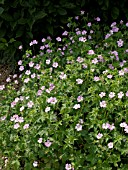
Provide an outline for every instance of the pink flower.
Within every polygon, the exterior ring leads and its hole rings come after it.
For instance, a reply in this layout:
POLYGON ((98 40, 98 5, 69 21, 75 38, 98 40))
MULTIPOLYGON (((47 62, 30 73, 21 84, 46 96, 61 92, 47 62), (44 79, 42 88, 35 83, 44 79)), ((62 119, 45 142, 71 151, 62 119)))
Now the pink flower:
POLYGON ((97 64, 98 62, 97 58, 94 58, 92 61, 93 64, 97 64))
POLYGON ((126 93, 126 97, 128 97, 128 90, 126 93))
POLYGON ((62 38, 58 37, 55 39, 59 42, 62 40, 60 39, 62 38))
POLYGON ((102 138, 103 134, 99 133, 98 132, 97 139, 98 139, 102 138))
POLYGON ((83 101, 83 97, 82 96, 78 96, 77 99, 78 103, 79 102, 83 101))
POLYGON ((65 75, 64 72, 61 72, 60 77, 59 75, 60 79, 66 79, 67 77, 66 73, 65 75))
POLYGON ((51 61, 50 59, 47 59, 46 62, 47 65, 49 65, 51 61))
POLYGON ((20 66, 19 69, 21 71, 25 70, 24 69, 24 66, 20 66))
POLYGON ((123 41, 124 40, 120 39, 117 41, 118 47, 122 47, 123 45, 123 41))
POLYGON ((1 90, 5 89, 5 85, 0 85, 0 90, 1 90))
POLYGON ((51 97, 47 99, 47 102, 53 104, 57 103, 57 99, 55 97, 51 97))
POLYGON ((91 26, 91 22, 90 21, 87 25, 89 28, 91 26))
POLYGON ((91 55, 95 54, 93 50, 89 50, 88 53, 90 55, 91 55))
POLYGON ((79 109, 80 108, 80 104, 76 104, 72 107, 75 109, 79 109))
POLYGON ((98 23, 101 19, 98 17, 94 19, 97 21, 98 23))
POLYGON ((103 129, 108 129, 110 125, 109 123, 103 123, 102 126, 103 129))
POLYGON ((42 92, 42 90, 38 90, 37 95, 37 96, 41 96, 42 92))
POLYGON ((107 78, 111 79, 113 76, 111 75, 107 75, 107 78))
POLYGON ((101 107, 105 108, 106 106, 106 101, 102 101, 101 103, 100 101, 100 107, 101 107))
POLYGON ((37 167, 38 166, 38 162, 36 161, 34 161, 33 164, 34 167, 37 167))
POLYGON ((99 95, 101 98, 105 96, 107 94, 105 92, 101 92, 99 95))
POLYGON ((77 84, 82 84, 83 82, 83 80, 81 79, 76 79, 77 84))
POLYGON ((18 129, 20 127, 19 123, 17 123, 14 125, 14 129, 18 129))
POLYGON ((54 62, 52 66, 55 68, 59 67, 58 66, 58 63, 56 62, 54 62))
POLYGON ((116 95, 115 94, 114 92, 110 92, 109 95, 110 98, 112 98, 116 95))
POLYGON ((115 128, 114 124, 111 125, 107 128, 112 131, 114 128, 115 130, 115 128))
POLYGON ((23 111, 24 110, 24 106, 22 106, 21 108, 20 106, 20 111, 23 111))
POLYGON ((46 107, 45 110, 45 112, 49 112, 50 111, 50 107, 46 107))
POLYGON ((78 57, 76 61, 80 63, 81 63, 85 60, 83 58, 79 57, 78 57))
POLYGON ((33 108, 31 107, 35 104, 31 101, 27 103, 27 105, 29 108, 33 108))
POLYGON ((76 124, 75 128, 77 131, 81 131, 82 129, 82 125, 80 124, 76 124))
POLYGON ((52 141, 51 143, 48 139, 45 143, 44 141, 44 144, 46 147, 50 147, 52 143, 52 141))
POLYGON ((127 127, 127 123, 125 122, 121 123, 120 122, 120 127, 127 127))
POLYGON ((23 127, 23 129, 28 129, 29 128, 29 124, 25 124, 23 127))
POLYGON ((120 98, 121 99, 124 95, 124 93, 122 91, 118 93, 118 98, 120 98))
POLYGON ((31 73, 31 78, 35 78, 36 74, 34 72, 32 75, 31 73))
POLYGON ((19 60, 18 63, 18 65, 22 65, 22 60, 19 60))
POLYGON ((39 138, 38 141, 38 143, 42 143, 42 138, 39 138))
POLYGON ((99 81, 101 79, 97 76, 95 76, 94 79, 94 81, 99 81))
POLYGON ((111 143, 108 143, 108 148, 111 148, 109 149, 113 148, 113 142, 109 142, 111 143))
POLYGON ((24 73, 27 75, 30 75, 31 74, 30 70, 28 70, 24 73))
POLYGON ((66 163, 68 164, 65 165, 65 169, 67 170, 71 170, 72 168, 71 164, 66 163))
POLYGON ((33 67, 34 65, 34 64, 31 60, 29 63, 29 67, 33 67))

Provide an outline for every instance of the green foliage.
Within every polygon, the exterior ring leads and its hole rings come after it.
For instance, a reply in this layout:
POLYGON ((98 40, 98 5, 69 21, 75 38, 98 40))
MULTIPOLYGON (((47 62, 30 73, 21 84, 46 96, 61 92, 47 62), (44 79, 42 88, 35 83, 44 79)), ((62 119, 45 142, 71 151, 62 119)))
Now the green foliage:
MULTIPOLYGON (((128 65, 127 56, 128 52, 127 45, 128 34, 127 30, 128 24, 124 23, 117 24, 113 22, 110 27, 103 28, 105 34, 103 40, 97 43, 97 39, 99 39, 100 30, 99 21, 88 21, 88 17, 82 16, 78 19, 68 18, 68 31, 64 30, 63 34, 54 41, 48 38, 43 37, 40 50, 36 56, 30 46, 23 56, 22 60, 18 60, 19 75, 10 75, 6 81, 9 82, 5 85, 1 83, 0 88, 0 158, 0 169, 25 170, 37 169, 52 170, 78 170, 111 170, 116 169, 123 170, 127 170, 128 166, 128 102, 128 90, 127 86, 128 78, 128 65), (83 22, 83 26, 79 25, 80 20, 83 22), (14 87, 19 83, 18 88, 14 87)), ((13 37, 7 42, 11 44, 16 42, 13 37)), ((6 38, 1 40, 2 43, 7 43, 6 38)), ((32 48, 38 43, 34 41, 32 48)))

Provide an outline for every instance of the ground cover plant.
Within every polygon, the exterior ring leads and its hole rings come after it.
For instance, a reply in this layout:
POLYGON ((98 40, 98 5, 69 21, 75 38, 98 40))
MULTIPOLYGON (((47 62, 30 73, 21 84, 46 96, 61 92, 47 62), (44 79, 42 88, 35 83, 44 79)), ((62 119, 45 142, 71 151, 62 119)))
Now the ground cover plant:
MULTIPOLYGON (((128 23, 123 23, 123 20, 118 23, 114 22, 108 27, 104 28, 105 31, 104 40, 99 43, 95 41, 96 36, 99 29, 100 21, 99 17, 94 18, 94 21, 89 21, 82 10, 81 15, 84 23, 82 28, 77 26, 79 16, 73 18, 69 18, 68 31, 64 30, 62 36, 56 38, 56 43, 53 43, 51 37, 43 38, 41 47, 38 55, 33 55, 31 48, 39 44, 37 39, 30 42, 30 47, 24 55, 22 60, 18 61, 20 75, 15 74, 10 76, 6 79, 7 85, 1 84, 0 87, 0 152, 1 159, 0 164, 1 169, 8 169, 17 170, 21 169, 29 170, 33 169, 52 170, 105 170, 128 170, 128 77, 128 63, 127 58, 128 54, 127 35, 128 23), (19 84, 18 88, 14 87, 19 84)), ((22 50, 22 45, 18 50, 22 50)))

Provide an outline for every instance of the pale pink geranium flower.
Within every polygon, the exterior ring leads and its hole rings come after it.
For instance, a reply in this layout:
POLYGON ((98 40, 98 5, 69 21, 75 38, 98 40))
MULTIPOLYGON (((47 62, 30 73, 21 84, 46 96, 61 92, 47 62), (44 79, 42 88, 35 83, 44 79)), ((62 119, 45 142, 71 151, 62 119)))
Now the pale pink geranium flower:
POLYGON ((24 83, 28 83, 30 80, 30 78, 26 78, 25 80, 24 78, 24 83))
POLYGON ((94 81, 99 81, 101 79, 97 76, 95 76, 94 79, 94 81))
POLYGON ((32 74, 31 73, 31 71, 30 70, 26 70, 25 74, 28 75, 32 74))
POLYGON ((125 127, 123 128, 127 127, 127 123, 125 122, 121 123, 120 122, 120 127, 125 127))
POLYGON ((127 132, 128 134, 128 125, 127 125, 124 130, 126 134, 127 132))
POLYGON ((25 124, 23 127, 23 129, 28 129, 29 128, 29 124, 25 124))
POLYGON ((11 80, 11 78, 9 76, 6 80, 6 82, 10 82, 11 80))
POLYGON ((0 90, 1 90, 5 89, 5 85, 0 85, 0 90))
POLYGON ((24 69, 24 66, 20 66, 19 69, 21 71, 25 70, 24 69))
POLYGON ((52 142, 49 141, 51 140, 46 140, 48 141, 44 142, 44 144, 46 147, 50 147, 52 143, 52 142))
POLYGON ((128 90, 126 93, 126 97, 128 97, 128 90))
POLYGON ((114 92, 110 92, 109 95, 110 98, 112 98, 116 95, 115 94, 114 92))
POLYGON ((50 59, 47 59, 46 62, 47 65, 49 65, 51 61, 50 59))
POLYGON ((14 129, 18 129, 20 127, 19 123, 17 123, 14 125, 14 129))
POLYGON ((22 106, 21 108, 20 106, 20 111, 23 111, 24 110, 24 106, 22 106))
POLYGON ((53 104, 57 103, 57 99, 55 97, 51 97, 47 99, 47 102, 53 104))
POLYGON ((89 27, 92 25, 90 21, 87 25, 89 27))
POLYGON ((83 80, 81 79, 76 79, 77 84, 82 84, 83 82, 83 80))
POLYGON ((31 60, 29 63, 29 67, 33 67, 34 65, 34 64, 31 60))
POLYGON ((120 76, 123 76, 124 75, 124 71, 122 70, 120 70, 119 73, 120 76))
POLYGON ((18 63, 18 65, 22 65, 22 60, 19 60, 18 63))
POLYGON ((79 109, 80 108, 80 104, 76 104, 72 107, 75 109, 79 109))
POLYGON ((65 169, 67 170, 71 170, 72 168, 71 164, 66 163, 68 164, 65 165, 65 169))
POLYGON ((36 76, 36 74, 34 72, 32 75, 31 73, 31 78, 35 78, 36 76))
POLYGON ((94 58, 92 61, 93 64, 97 64, 98 62, 97 58, 94 58))
POLYGON ((107 104, 106 105, 106 101, 102 101, 101 103, 100 101, 100 107, 105 108, 107 104))
POLYGON ((113 76, 111 75, 107 75, 107 78, 111 79, 113 76))
POLYGON ((42 90, 38 90, 37 92, 37 96, 41 96, 42 94, 42 90))
POLYGON ((60 39, 62 38, 58 37, 55 39, 59 42, 62 40, 60 39))
POLYGON ((109 149, 113 148, 113 142, 109 142, 111 143, 108 143, 108 148, 111 148, 109 149))
POLYGON ((114 128, 115 130, 115 128, 114 124, 111 125, 107 128, 112 131, 114 128))
POLYGON ((107 94, 105 92, 101 92, 99 95, 101 98, 105 96, 107 94))
POLYGON ((83 101, 83 97, 82 96, 78 96, 77 99, 78 103, 79 102, 83 101))
POLYGON ((81 57, 78 57, 76 61, 80 63, 81 63, 85 60, 81 57))
POLYGON ((31 108, 33 108, 31 107, 35 104, 31 101, 30 100, 27 104, 28 107, 31 108))
POLYGON ((58 66, 58 63, 56 62, 54 62, 52 66, 55 68, 59 67, 58 66))
POLYGON ((102 138, 103 134, 99 133, 98 132, 97 139, 98 139, 102 138))
POLYGON ((50 111, 50 107, 46 107, 45 110, 45 112, 49 112, 50 111))
POLYGON ((122 47, 124 42, 122 41, 124 40, 120 39, 117 41, 118 47, 122 47))
POLYGON ((38 70, 39 70, 41 66, 38 64, 36 64, 34 68, 38 70))
POLYGON ((90 55, 91 55, 95 54, 93 50, 89 50, 88 53, 90 55))
POLYGON ((121 99, 124 95, 124 93, 122 91, 118 93, 118 98, 120 98, 121 99))
POLYGON ((103 123, 102 126, 103 129, 109 129, 110 125, 109 123, 103 123))
POLYGON ((36 161, 34 161, 33 164, 34 167, 37 167, 38 166, 38 162, 36 161))
POLYGON ((75 128, 77 131, 81 131, 82 129, 82 125, 80 124, 76 124, 75 128))
POLYGON ((59 74, 60 79, 66 79, 67 77, 66 73, 65 75, 64 72, 61 72, 60 76, 59 74))
POLYGON ((39 138, 38 141, 38 143, 42 143, 42 138, 39 138))

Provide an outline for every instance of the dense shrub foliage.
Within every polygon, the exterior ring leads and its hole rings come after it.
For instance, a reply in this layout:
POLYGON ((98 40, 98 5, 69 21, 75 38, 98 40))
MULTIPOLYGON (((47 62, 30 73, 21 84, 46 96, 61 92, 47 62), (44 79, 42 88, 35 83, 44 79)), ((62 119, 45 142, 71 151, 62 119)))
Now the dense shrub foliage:
POLYGON ((22 0, 17 0, 13 1, 5 0, 0 0, 0 62, 8 62, 16 60, 21 57, 18 52, 18 48, 19 44, 23 44, 25 51, 28 47, 28 43, 33 39, 38 39, 43 37, 49 34, 54 37, 60 34, 61 30, 61 26, 65 26, 65 23, 67 23, 67 17, 72 16, 78 15, 81 8, 91 15, 90 17, 98 16, 103 18, 104 23, 109 23, 114 20, 120 19, 128 19, 128 8, 126 0, 111 1, 111 0, 74 0, 58 0, 60 1, 52 0, 28 0, 30 1, 22 0))
MULTIPOLYGON (((43 38, 38 55, 33 55, 32 50, 27 50, 22 59, 18 61, 19 70, 21 73, 18 80, 16 74, 8 77, 6 81, 9 83, 5 86, 4 84, 0 84, 0 93, 1 97, 0 102, 0 132, 1 168, 17 170, 22 169, 29 170, 33 169, 54 170, 106 170, 114 170, 112 169, 124 170, 128 169, 128 89, 128 64, 127 57, 128 53, 127 38, 128 35, 127 30, 128 24, 122 21, 118 24, 114 21, 109 28, 105 28, 106 32, 102 43, 98 44, 95 40, 101 19, 97 16, 92 24, 89 20, 86 24, 87 18, 83 16, 84 27, 78 27, 77 23, 80 17, 76 17, 74 22, 73 18, 69 18, 68 26, 70 31, 64 30, 62 36, 56 38, 55 44, 50 37, 43 38), (19 82, 19 88, 15 87, 19 82)), ((29 45, 33 47, 38 45, 38 40, 32 40, 29 45)), ((84 11, 81 11, 81 15, 84 15, 84 11)), ((22 45, 18 48, 22 49, 22 45)))

